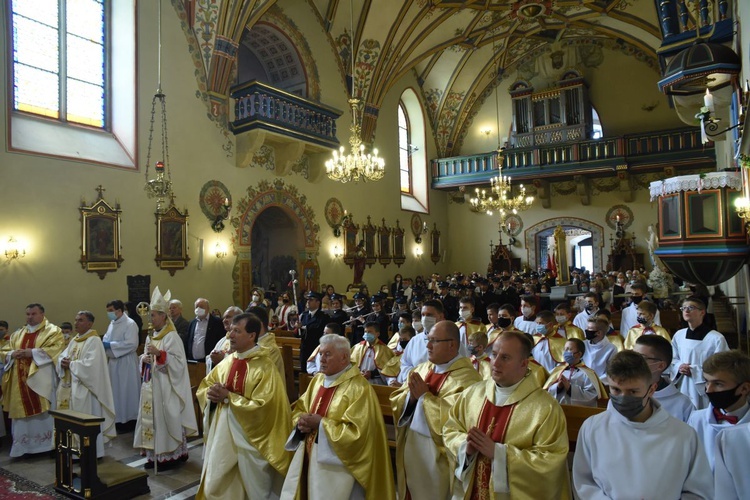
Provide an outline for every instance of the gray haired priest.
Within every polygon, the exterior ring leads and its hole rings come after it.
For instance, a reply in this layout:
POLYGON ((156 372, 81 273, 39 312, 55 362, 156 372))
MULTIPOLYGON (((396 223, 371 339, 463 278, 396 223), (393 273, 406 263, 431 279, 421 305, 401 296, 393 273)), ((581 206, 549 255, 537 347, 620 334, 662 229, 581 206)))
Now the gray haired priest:
POLYGON ((164 297, 157 286, 153 291, 150 307, 150 317, 153 330, 149 333, 143 353, 140 358, 141 390, 138 416, 135 430, 134 447, 141 448, 148 459, 145 468, 149 469, 154 467, 154 460, 158 461, 158 470, 167 470, 188 460, 187 437, 197 434, 197 425, 193 406, 186 360, 183 343, 168 315, 168 304, 171 294, 168 290, 164 297))

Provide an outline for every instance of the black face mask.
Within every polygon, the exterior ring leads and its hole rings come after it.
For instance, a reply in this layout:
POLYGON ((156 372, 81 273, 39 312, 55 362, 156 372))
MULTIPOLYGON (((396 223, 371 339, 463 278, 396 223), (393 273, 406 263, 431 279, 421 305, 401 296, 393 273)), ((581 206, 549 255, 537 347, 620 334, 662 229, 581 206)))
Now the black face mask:
POLYGON ((735 393, 739 385, 733 388, 722 391, 710 392, 705 392, 712 406, 715 408, 724 410, 729 407, 735 404, 742 396, 735 393))
POLYGON ((638 304, 642 301, 643 297, 641 296, 632 296, 631 298, 631 302, 637 305, 638 304))
POLYGON ((498 326, 502 328, 506 328, 511 325, 512 321, 511 318, 500 317, 498 320, 498 326))
POLYGON ((399 341, 399 345, 400 345, 402 349, 405 349, 409 341, 399 341))
POLYGON ((594 339, 597 336, 598 332, 597 330, 585 330, 585 338, 590 341, 594 339))

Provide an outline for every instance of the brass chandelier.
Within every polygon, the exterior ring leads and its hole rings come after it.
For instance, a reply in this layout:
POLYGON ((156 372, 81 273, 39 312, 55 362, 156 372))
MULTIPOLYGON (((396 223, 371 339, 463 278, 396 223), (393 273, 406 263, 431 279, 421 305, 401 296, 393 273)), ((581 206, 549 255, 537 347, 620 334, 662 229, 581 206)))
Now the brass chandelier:
POLYGON ((480 213, 485 213, 491 216, 498 212, 502 221, 508 215, 517 213, 530 207, 535 198, 526 195, 526 189, 523 184, 519 185, 519 191, 516 196, 512 196, 512 190, 511 181, 509 176, 503 176, 502 171, 503 156, 502 149, 498 151, 497 161, 498 163, 498 175, 490 179, 491 184, 489 192, 485 189, 476 188, 474 197, 470 198, 471 210, 480 213))

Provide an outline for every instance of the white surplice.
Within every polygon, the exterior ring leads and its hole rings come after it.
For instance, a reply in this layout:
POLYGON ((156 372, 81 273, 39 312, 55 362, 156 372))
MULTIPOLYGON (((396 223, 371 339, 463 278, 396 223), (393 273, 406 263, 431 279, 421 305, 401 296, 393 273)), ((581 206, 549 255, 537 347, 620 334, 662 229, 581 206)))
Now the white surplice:
POLYGON ((677 388, 684 394, 689 397, 696 409, 702 409, 708 406, 709 402, 705 392, 705 380, 703 374, 703 363, 707 358, 716 353, 729 350, 728 344, 722 334, 714 330, 709 331, 702 340, 687 339, 687 328, 677 331, 672 339, 673 359, 671 367, 672 378, 676 383, 677 388), (690 364, 691 376, 680 375, 678 371, 680 364, 690 364))
POLYGON ((679 391, 674 385, 670 383, 664 388, 655 392, 654 397, 670 415, 679 420, 687 423, 689 417, 695 409, 690 399, 679 391))
POLYGON ((750 406, 746 404, 736 411, 729 414, 739 417, 738 423, 734 425, 726 421, 717 422, 713 410, 713 406, 709 404, 707 408, 694 411, 689 418, 687 423, 696 431, 705 450, 710 465, 713 471, 715 463, 715 453, 717 440, 724 430, 731 428, 735 426, 750 423, 750 406))
POLYGON ((605 336, 602 340, 595 344, 588 340, 585 340, 585 351, 582 358, 584 364, 593 370, 603 382, 606 377, 606 369, 608 361, 613 355, 617 353, 617 347, 608 340, 605 336))
POLYGON ((743 500, 750 497, 750 475, 747 469, 747 458, 750 447, 750 424, 738 424, 722 431, 718 437, 715 458, 715 495, 717 499, 726 500, 743 500))
POLYGON ((114 400, 116 419, 116 423, 125 423, 137 419, 140 395, 140 379, 138 371, 138 361, 136 352, 139 342, 138 327, 136 323, 124 313, 120 318, 110 323, 102 341, 109 342, 109 347, 105 351, 109 359, 108 364, 109 376, 112 383, 112 392, 114 400))

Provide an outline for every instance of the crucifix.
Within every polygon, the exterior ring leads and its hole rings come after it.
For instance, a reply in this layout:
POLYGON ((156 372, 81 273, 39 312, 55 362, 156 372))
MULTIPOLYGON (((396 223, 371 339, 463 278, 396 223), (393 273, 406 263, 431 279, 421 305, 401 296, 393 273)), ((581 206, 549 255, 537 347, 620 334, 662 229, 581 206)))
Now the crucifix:
POLYGON ((95 190, 98 192, 98 196, 97 201, 103 199, 103 192, 107 190, 100 184, 95 190))

